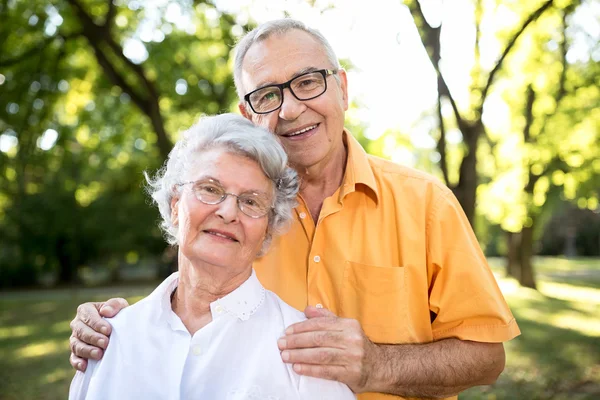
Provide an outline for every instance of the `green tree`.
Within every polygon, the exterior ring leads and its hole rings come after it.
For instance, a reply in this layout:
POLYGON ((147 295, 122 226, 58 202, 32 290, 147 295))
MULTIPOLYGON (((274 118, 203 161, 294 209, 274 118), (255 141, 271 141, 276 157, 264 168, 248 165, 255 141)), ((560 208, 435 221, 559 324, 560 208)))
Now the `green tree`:
MULTIPOLYGON (((562 9, 552 9, 539 22, 540 27, 524 37, 522 45, 516 47, 514 59, 505 66, 507 73, 514 77, 501 91, 506 103, 510 106, 510 132, 503 132, 494 151, 497 162, 496 178, 481 190, 484 205, 483 211, 493 223, 499 223, 507 233, 507 274, 516 277, 522 285, 535 288, 536 284, 531 258, 534 253, 534 241, 542 233, 547 220, 564 199, 576 202, 581 207, 597 210, 600 164, 597 160, 600 153, 600 121, 596 106, 600 101, 597 63, 588 56, 599 53, 598 41, 590 43, 590 47, 585 49, 586 61, 569 55, 581 50, 581 46, 587 44, 576 38, 585 37, 586 31, 575 22, 579 4, 572 4, 562 9)), ((585 2, 578 11, 586 12, 585 2)))
POLYGON ((61 282, 72 282, 78 266, 99 260, 116 268, 124 259, 134 260, 146 254, 160 255, 165 246, 156 225, 157 213, 147 203, 142 186, 142 171, 157 169, 166 157, 177 132, 190 126, 202 113, 211 114, 231 110, 236 99, 228 56, 236 39, 249 26, 236 23, 236 17, 220 11, 209 1, 165 1, 161 7, 155 8, 134 0, 54 0, 50 2, 14 0, 0 3, 0 173, 0 266, 0 286, 34 283, 39 273, 57 271, 61 282))
POLYGON ((524 32, 554 5, 554 0, 520 3, 520 21, 510 28, 511 33, 503 40, 502 51, 491 69, 487 70, 481 65, 480 50, 481 25, 485 11, 483 1, 476 0, 474 9, 475 37, 473 51, 475 55, 475 62, 471 71, 472 81, 470 89, 471 95, 470 104, 460 107, 447 85, 441 66, 442 58, 442 42, 443 20, 437 25, 431 25, 427 20, 421 2, 414 0, 404 1, 412 15, 421 39, 437 75, 437 86, 438 90, 437 109, 439 127, 437 146, 440 156, 440 167, 446 184, 452 189, 472 224, 475 216, 476 194, 479 181, 477 170, 478 163, 477 156, 481 138, 488 138, 485 124, 483 120, 484 106, 493 85, 499 78, 505 61, 524 32), (462 134, 464 146, 458 164, 458 179, 455 183, 451 181, 451 174, 449 170, 446 137, 448 123, 442 114, 442 106, 445 101, 449 102, 453 111, 454 123, 462 134))

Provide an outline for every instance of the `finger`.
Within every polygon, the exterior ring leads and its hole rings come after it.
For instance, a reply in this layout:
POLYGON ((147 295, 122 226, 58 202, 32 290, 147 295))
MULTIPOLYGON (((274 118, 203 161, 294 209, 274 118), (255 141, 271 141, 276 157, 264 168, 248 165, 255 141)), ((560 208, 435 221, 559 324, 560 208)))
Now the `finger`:
POLYGON ((71 353, 69 360, 70 363, 73 368, 82 372, 84 372, 87 368, 87 360, 84 359, 76 356, 75 354, 71 353))
POLYGON ((319 365, 343 365, 345 357, 342 350, 333 348, 311 348, 307 349, 285 350, 281 352, 281 357, 284 362, 293 364, 297 363, 319 365))
POLYGON ((129 305, 127 301, 123 298, 112 298, 107 301, 101 306, 99 310, 100 314, 104 317, 111 318, 118 314, 121 310, 129 305))
POLYGON ((81 358, 98 360, 102 358, 103 350, 93 346, 91 346, 79 340, 75 337, 71 336, 69 341, 71 350, 75 355, 81 358))
POLYGON ((290 349, 309 348, 327 347, 334 348, 343 349, 347 347, 345 344, 345 336, 343 332, 337 331, 312 331, 297 334, 287 335, 278 340, 278 346, 280 350, 290 349))
POLYGON ((77 314, 75 318, 72 323, 72 326, 78 320, 95 331, 106 336, 110 335, 111 329, 110 324, 101 317, 98 310, 102 305, 104 303, 92 303, 90 302, 79 305, 77 309, 77 314))
POLYGON ((335 317, 317 317, 310 319, 290 325, 285 331, 286 335, 297 333, 307 332, 311 331, 328 330, 343 330, 344 326, 342 322, 343 319, 335 317))
POLYGON ((307 306, 304 312, 307 318, 324 317, 337 317, 334 313, 327 309, 323 308, 319 308, 312 306, 307 306))
POLYGON ((302 364, 298 363, 293 365, 293 368, 295 372, 301 375, 337 381, 345 383, 343 378, 346 378, 347 373, 347 369, 345 367, 336 365, 322 365, 302 364))
POLYGON ((106 349, 108 344, 108 337, 102 334, 97 332, 93 329, 85 324, 80 320, 76 317, 70 324, 72 331, 72 336, 88 345, 94 346, 99 348, 106 349))

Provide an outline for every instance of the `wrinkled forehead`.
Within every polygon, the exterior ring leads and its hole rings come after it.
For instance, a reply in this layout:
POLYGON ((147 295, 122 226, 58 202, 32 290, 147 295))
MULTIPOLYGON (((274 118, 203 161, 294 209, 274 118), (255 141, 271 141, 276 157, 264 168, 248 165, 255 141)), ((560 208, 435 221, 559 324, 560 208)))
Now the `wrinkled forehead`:
POLYGON ((311 35, 303 31, 294 30, 281 34, 272 34, 268 37, 254 44, 248 49, 242 64, 242 82, 244 86, 244 91, 248 92, 262 86, 278 83, 282 83, 309 69, 332 68, 328 59, 326 51, 321 43, 311 35))
POLYGON ((217 147, 209 149, 200 150, 193 153, 187 161, 183 181, 195 181, 210 178, 219 182, 223 187, 227 188, 234 187, 243 191, 259 191, 266 192, 271 190, 271 181, 263 170, 259 162, 247 155, 235 150, 223 147, 217 147))

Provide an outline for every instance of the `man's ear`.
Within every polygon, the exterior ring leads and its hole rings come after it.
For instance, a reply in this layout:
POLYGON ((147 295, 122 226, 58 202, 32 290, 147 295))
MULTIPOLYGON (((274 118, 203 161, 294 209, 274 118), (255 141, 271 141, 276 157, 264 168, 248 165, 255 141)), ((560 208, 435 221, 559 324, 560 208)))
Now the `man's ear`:
POLYGON ((348 99, 348 87, 346 71, 342 68, 341 67, 338 71, 338 75, 340 79, 340 87, 342 91, 342 98, 344 105, 344 110, 347 111, 349 106, 348 99))
POLYGON ((246 107, 246 104, 243 102, 239 102, 238 104, 238 108, 241 114, 247 119, 251 121, 252 121, 252 116, 251 114, 246 107))

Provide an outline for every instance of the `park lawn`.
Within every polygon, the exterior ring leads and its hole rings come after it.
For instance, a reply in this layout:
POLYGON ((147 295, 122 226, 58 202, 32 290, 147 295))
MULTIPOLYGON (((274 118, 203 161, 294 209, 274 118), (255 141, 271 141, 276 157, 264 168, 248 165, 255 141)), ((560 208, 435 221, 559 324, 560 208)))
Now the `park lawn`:
MULTIPOLYGON (((560 258, 540 258, 535 260, 539 268, 539 291, 519 287, 514 280, 502 278, 501 260, 491 260, 490 263, 499 278, 499 282, 522 331, 522 335, 505 345, 507 352, 507 367, 497 383, 491 387, 473 388, 460 395, 460 400, 489 399, 600 399, 600 259, 567 260, 560 258)), ((150 293, 154 286, 69 290, 47 290, 5 293, 0 294, 0 400, 24 400, 65 399, 74 373, 68 362, 69 349, 68 338, 70 333, 69 322, 73 318, 77 305, 84 301, 101 300, 116 296, 126 297, 131 303, 150 293)))

